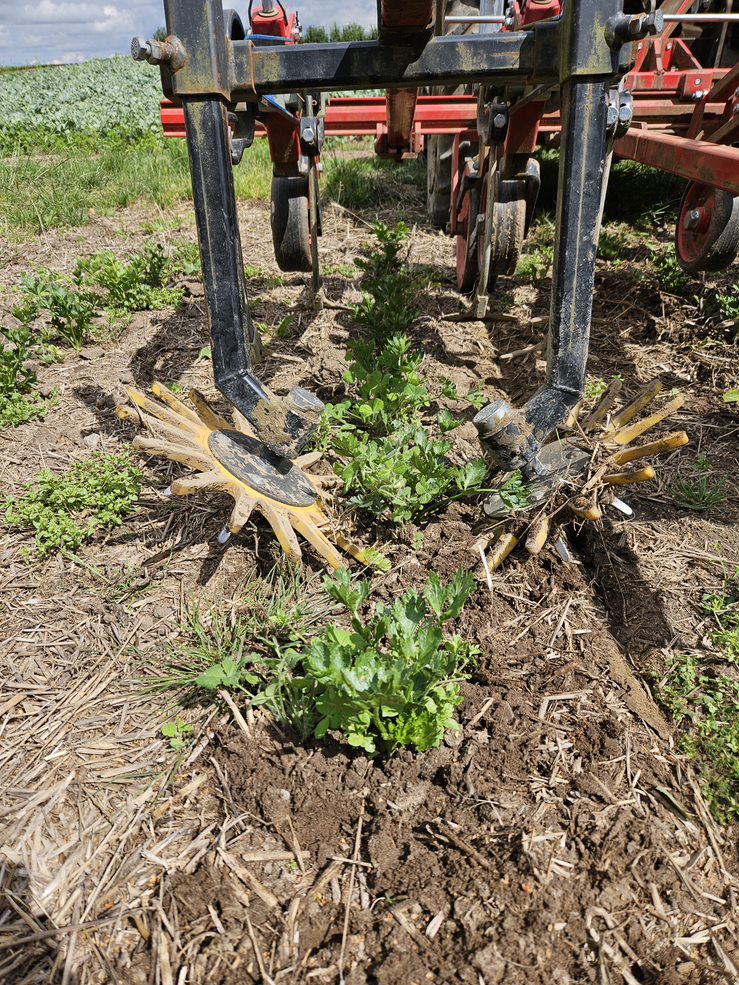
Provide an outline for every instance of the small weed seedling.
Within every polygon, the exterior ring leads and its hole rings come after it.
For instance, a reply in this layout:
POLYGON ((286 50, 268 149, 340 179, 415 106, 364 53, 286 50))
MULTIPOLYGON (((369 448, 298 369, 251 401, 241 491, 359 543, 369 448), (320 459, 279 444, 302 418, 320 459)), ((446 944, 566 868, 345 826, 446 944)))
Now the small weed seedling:
POLYGON ((691 469, 691 474, 676 478, 671 485, 671 492, 672 498, 677 505, 689 510, 707 513, 716 509, 726 501, 730 493, 730 489, 728 485, 722 478, 716 477, 706 457, 700 456, 694 462, 691 469))
POLYGON ((28 487, 26 493, 17 497, 7 497, 4 504, 5 520, 8 526, 34 532, 35 551, 42 556, 58 550, 75 551, 98 531, 120 525, 130 512, 139 494, 141 473, 127 452, 117 454, 95 454, 76 464, 62 477, 45 468, 40 472, 34 485, 28 487))
POLYGON ((711 616, 713 624, 710 634, 711 641, 722 654, 727 661, 739 665, 739 582, 735 581, 733 585, 728 582, 723 592, 704 595, 701 605, 704 611, 711 616))
POLYGON ((178 752, 182 751, 187 746, 187 737, 193 732, 193 726, 187 723, 182 718, 178 718, 174 721, 165 723, 161 726, 161 732, 162 736, 168 739, 171 749, 178 752))

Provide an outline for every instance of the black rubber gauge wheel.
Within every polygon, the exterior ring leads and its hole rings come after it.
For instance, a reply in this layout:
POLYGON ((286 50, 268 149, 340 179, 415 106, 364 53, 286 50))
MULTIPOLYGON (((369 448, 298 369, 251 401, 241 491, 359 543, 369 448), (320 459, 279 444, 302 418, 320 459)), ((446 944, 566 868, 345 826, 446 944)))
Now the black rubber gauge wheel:
POLYGON ((287 272, 309 272, 312 268, 309 212, 309 186, 307 177, 300 176, 290 177, 273 176, 271 190, 271 225, 275 256, 280 269, 287 272))

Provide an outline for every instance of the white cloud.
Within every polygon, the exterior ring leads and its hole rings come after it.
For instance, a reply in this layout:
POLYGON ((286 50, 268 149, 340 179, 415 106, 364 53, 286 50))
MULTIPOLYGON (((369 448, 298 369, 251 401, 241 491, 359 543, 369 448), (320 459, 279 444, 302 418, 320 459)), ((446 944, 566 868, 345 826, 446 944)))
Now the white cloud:
MULTIPOLYGON (((85 0, 27 0, 15 4, 10 0, 0 0, 0 64, 55 63, 107 56, 112 52, 127 54, 133 35, 150 36, 165 20, 162 0, 122 0, 115 2, 96 3, 85 0)), ((331 7, 322 0, 295 1, 303 26, 324 24, 357 22, 368 28, 376 23, 376 6, 364 0, 348 0, 331 7)), ((244 18, 248 7, 248 0, 241 0, 236 6, 244 18)), ((229 0, 224 0, 224 6, 230 6, 229 0)), ((292 5, 286 1, 288 11, 292 5)))

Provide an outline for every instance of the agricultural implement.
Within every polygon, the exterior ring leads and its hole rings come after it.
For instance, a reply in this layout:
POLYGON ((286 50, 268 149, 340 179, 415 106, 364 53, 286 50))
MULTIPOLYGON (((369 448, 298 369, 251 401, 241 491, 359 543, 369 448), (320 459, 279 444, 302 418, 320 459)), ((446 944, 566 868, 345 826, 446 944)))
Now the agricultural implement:
MULTIPOLYGON (((319 292, 320 154, 327 136, 373 135, 377 154, 397 160, 424 153, 428 162, 428 216, 456 238, 458 288, 470 296, 469 317, 483 318, 497 278, 514 272, 533 215, 540 181, 535 149, 544 143, 559 146, 559 178, 546 380, 521 408, 497 399, 474 418, 482 444, 504 468, 520 470, 532 489, 532 510, 520 531, 497 530, 496 564, 524 537, 529 552, 537 553, 547 538, 556 490, 580 485, 566 503, 577 516, 596 520, 606 502, 628 512, 612 489, 655 476, 646 459, 688 441, 683 431, 636 445, 632 444, 680 408, 680 396, 639 419, 660 392, 658 383, 649 384, 624 408, 616 411, 619 383, 613 384, 586 417, 578 419, 585 385, 597 242, 612 155, 659 167, 687 179, 674 241, 679 261, 687 271, 718 270, 732 262, 739 247, 739 15, 731 12, 732 2, 600 0, 482 0, 475 6, 442 0, 378 0, 378 41, 301 45, 299 18, 272 0, 249 6, 248 25, 218 0, 164 0, 168 37, 163 42, 133 39, 132 56, 162 66, 164 132, 187 140, 217 389, 234 408, 231 422, 192 393, 190 407, 159 387, 158 400, 133 392, 133 407, 120 412, 145 424, 151 436, 137 440, 142 450, 191 465, 199 471, 172 484, 175 495, 211 488, 228 491, 236 501, 224 538, 240 529, 255 507, 264 514, 288 555, 299 556, 298 531, 334 566, 342 562, 330 539, 359 558, 362 552, 335 534, 318 504, 321 484, 303 471, 316 456, 302 454, 323 413, 320 399, 300 387, 281 397, 270 392, 253 372, 260 346, 249 312, 232 171, 258 134, 267 137, 273 169, 271 219, 276 259, 283 270, 311 272, 313 291, 319 292), (331 91, 385 89, 385 97, 329 98, 331 91)), ((503 503, 493 494, 484 507, 493 520, 504 515, 503 503)))

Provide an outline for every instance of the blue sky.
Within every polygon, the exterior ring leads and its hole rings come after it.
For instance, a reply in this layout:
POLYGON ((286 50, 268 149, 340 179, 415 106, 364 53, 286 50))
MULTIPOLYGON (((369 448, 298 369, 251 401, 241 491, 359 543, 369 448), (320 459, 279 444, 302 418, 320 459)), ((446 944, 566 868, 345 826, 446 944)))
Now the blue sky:
MULTIPOLYGON (((164 22, 163 4, 158 0, 114 0, 110 2, 89 2, 73 0, 0 0, 0 64, 9 65, 82 61, 87 58, 127 53, 133 35, 149 35, 164 22)), ((367 27, 376 23, 376 6, 373 1, 345 0, 334 4, 320 0, 296 3, 302 25, 358 22, 367 27)), ((246 17, 247 1, 235 7, 246 17)))

